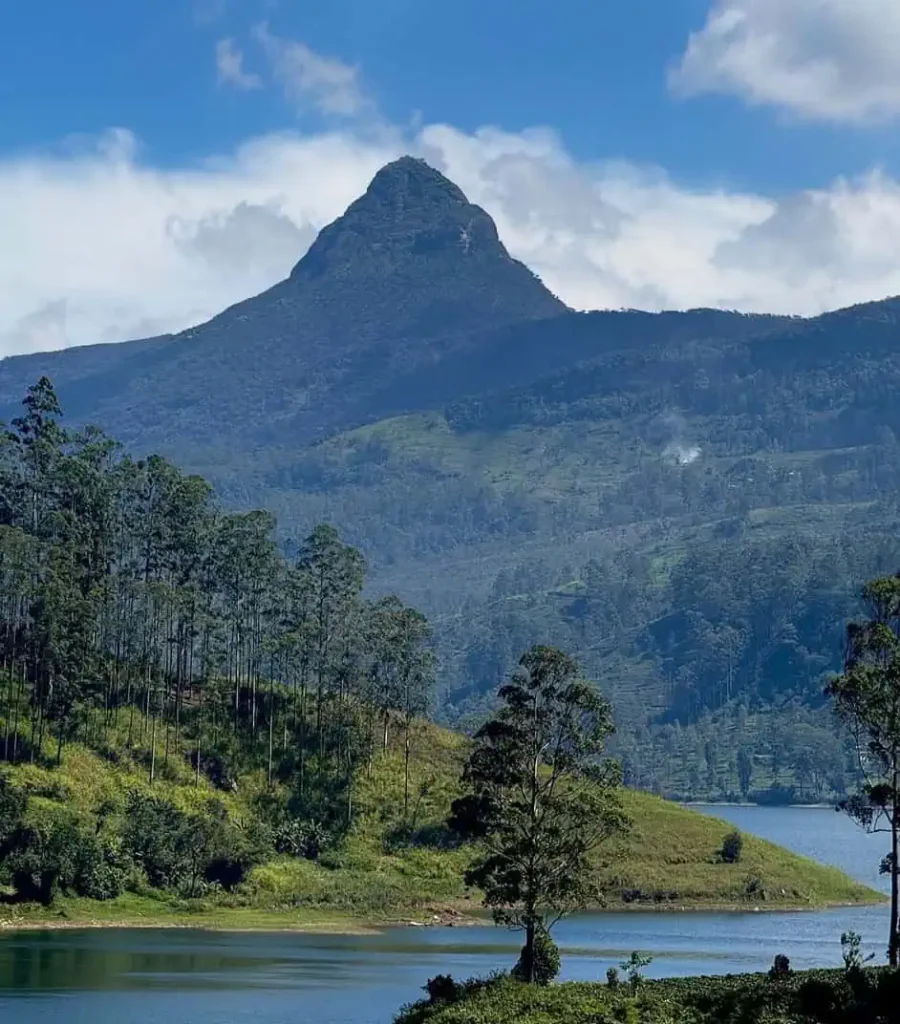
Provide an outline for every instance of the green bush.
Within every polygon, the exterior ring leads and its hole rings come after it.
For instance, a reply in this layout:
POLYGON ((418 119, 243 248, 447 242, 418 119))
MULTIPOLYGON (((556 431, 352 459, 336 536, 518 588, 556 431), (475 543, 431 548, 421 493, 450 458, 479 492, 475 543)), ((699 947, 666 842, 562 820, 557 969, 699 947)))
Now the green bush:
POLYGON ((424 987, 429 1001, 432 1005, 440 1003, 452 1003, 458 1001, 464 994, 464 987, 455 982, 451 975, 438 975, 427 981, 424 987))
POLYGON ((116 842, 100 840, 97 836, 84 835, 79 865, 74 882, 74 887, 77 894, 88 898, 102 901, 116 898, 124 891, 128 877, 129 863, 116 842))
POLYGON ((316 822, 289 819, 281 822, 273 829, 272 835, 274 847, 277 852, 313 861, 317 861, 323 849, 331 838, 327 830, 316 822))
POLYGON ((202 814, 186 814, 164 799, 133 791, 128 797, 126 824, 122 834, 123 849, 143 871, 152 886, 177 890, 188 896, 199 896, 209 884, 231 890, 243 882, 249 869, 260 860, 265 852, 261 838, 254 833, 240 833, 229 820, 222 804, 215 800, 209 800, 202 814))
POLYGON ((652 963, 652 957, 641 953, 637 951, 633 951, 628 961, 621 962, 620 967, 627 974, 628 980, 632 995, 636 995, 638 991, 643 984, 644 980, 642 971, 652 963))
POLYGON ((769 974, 771 978, 784 978, 792 973, 790 960, 786 955, 780 954, 775 956, 772 967, 770 969, 769 974))
MULTIPOLYGON (((548 985, 558 976, 560 969, 560 956, 558 948, 545 928, 539 927, 536 931, 534 939, 533 956, 533 983, 539 985, 548 985)), ((524 947, 512 972, 512 977, 520 981, 526 981, 528 976, 527 965, 525 961, 526 951, 524 947)))
POLYGON ((26 795, 20 790, 13 786, 5 775, 0 775, 0 865, 3 865, 11 852, 14 838, 23 823, 27 800, 26 795))
POLYGON ((57 819, 48 818, 34 823, 21 825, 11 838, 7 865, 18 899, 50 906, 59 891, 78 894, 78 881, 90 857, 86 836, 74 818, 66 817, 57 819))
POLYGON ((900 1003, 900 972, 865 968, 848 977, 842 970, 780 975, 776 983, 765 974, 719 977, 688 977, 644 982, 635 996, 626 985, 612 991, 609 986, 593 983, 565 983, 547 987, 527 986, 506 977, 454 984, 452 999, 423 1000, 401 1010, 395 1024, 606 1024, 883 1024, 895 1024, 900 1003))
POLYGON ((725 836, 720 853, 720 859, 723 864, 735 864, 740 862, 742 858, 743 848, 743 836, 739 831, 734 831, 725 836))

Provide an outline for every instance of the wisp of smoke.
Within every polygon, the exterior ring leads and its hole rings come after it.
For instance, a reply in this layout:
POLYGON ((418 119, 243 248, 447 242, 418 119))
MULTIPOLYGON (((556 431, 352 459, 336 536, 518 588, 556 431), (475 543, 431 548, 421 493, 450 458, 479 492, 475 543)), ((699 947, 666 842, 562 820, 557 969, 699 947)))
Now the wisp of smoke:
POLYGON ((701 450, 698 446, 684 444, 680 442, 672 442, 664 449, 663 456, 679 465, 689 465, 696 461, 701 455, 701 450))

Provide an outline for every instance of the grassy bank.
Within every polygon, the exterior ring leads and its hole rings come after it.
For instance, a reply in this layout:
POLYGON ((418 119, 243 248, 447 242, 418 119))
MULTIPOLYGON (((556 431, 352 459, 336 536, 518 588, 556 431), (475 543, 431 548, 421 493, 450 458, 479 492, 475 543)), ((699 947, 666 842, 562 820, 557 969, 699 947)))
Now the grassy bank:
POLYGON ((623 978, 617 988, 595 983, 566 983, 543 988, 516 983, 504 978, 458 986, 454 1001, 420 1002, 402 1010, 395 1024, 609 1024, 633 1021, 642 1024, 805 1024, 826 1020, 833 1024, 858 1024, 862 1021, 896 1020, 900 975, 874 970, 849 975, 842 971, 797 972, 785 976, 751 975, 708 978, 685 978, 642 983, 635 993, 623 978))
POLYGON ((733 830, 733 825, 645 793, 625 792, 624 803, 634 825, 629 833, 603 849, 598 869, 612 905, 693 908, 733 907, 741 909, 814 908, 837 904, 879 902, 883 897, 833 868, 822 866, 756 837, 746 835, 740 863, 721 864, 717 856, 724 836, 733 830))
MULTIPOLYGON (((387 923, 465 923, 479 914, 479 893, 464 888, 461 878, 472 851, 452 844, 443 826, 458 780, 466 742, 458 735, 421 722, 414 732, 411 778, 413 828, 402 830, 403 778, 401 752, 391 747, 358 772, 354 785, 355 824, 339 846, 323 850, 316 860, 274 854, 252 867, 241 882, 228 891, 212 885, 195 897, 150 884, 139 870, 132 870, 124 893, 102 901, 59 894, 50 907, 27 903, 0 903, 0 926, 160 926, 241 929, 355 931, 387 923)), ((610 909, 813 909, 830 905, 875 902, 881 896, 841 874, 758 839, 746 837, 740 863, 721 864, 717 854, 731 825, 646 794, 625 792, 622 799, 633 826, 627 835, 602 848, 595 867, 610 909)), ((234 789, 222 792, 192 770, 172 739, 157 751, 158 774, 151 788, 148 780, 146 747, 127 749, 122 734, 107 734, 103 756, 84 744, 66 744, 58 767, 52 759, 5 768, 11 783, 28 794, 28 816, 36 822, 74 810, 85 826, 114 829, 125 819, 128 793, 152 794, 187 812, 202 815, 215 799, 239 832, 259 825, 259 808, 271 794, 262 770, 240 776, 234 789)))

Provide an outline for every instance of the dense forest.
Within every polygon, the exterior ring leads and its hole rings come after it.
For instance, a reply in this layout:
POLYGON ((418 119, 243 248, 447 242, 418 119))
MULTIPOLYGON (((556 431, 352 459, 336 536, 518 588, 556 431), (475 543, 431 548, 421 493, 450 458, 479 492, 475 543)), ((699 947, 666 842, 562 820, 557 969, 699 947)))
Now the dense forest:
POLYGON ((900 544, 889 534, 861 532, 838 539, 800 534, 790 541, 752 536, 716 538, 674 556, 663 547, 643 555, 625 551, 591 559, 579 568, 564 567, 555 584, 548 564, 531 566, 532 572, 499 575, 488 598, 435 620, 442 662, 448 665, 453 704, 467 721, 479 719, 486 699, 467 679, 500 678, 516 647, 539 635, 578 655, 594 677, 602 679, 615 706, 619 731, 613 743, 629 784, 675 797, 822 801, 853 788, 857 761, 840 735, 822 693, 828 676, 840 667, 843 625, 859 611, 853 580, 892 571, 900 561, 900 544))

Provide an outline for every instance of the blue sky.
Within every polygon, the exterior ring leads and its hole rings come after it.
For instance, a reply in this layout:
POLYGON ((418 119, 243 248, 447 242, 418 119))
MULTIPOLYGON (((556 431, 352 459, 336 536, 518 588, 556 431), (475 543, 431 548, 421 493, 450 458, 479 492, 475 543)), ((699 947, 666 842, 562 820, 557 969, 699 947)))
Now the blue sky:
POLYGON ((156 162, 170 166, 231 148, 247 136, 291 127, 321 127, 313 111, 299 120, 284 97, 261 89, 238 101, 218 85, 213 68, 213 44, 224 36, 237 40, 245 50, 248 68, 261 61, 250 40, 254 26, 267 19, 272 31, 356 66, 382 113, 395 124, 420 114, 426 122, 446 122, 469 132, 490 123, 514 132, 535 125, 553 125, 574 156, 587 160, 613 157, 658 164, 680 179, 774 190, 824 185, 839 174, 855 174, 876 163, 900 170, 900 141, 893 125, 859 128, 795 121, 772 109, 751 109, 733 96, 676 97, 667 87, 666 71, 679 58, 689 33, 702 27, 710 6, 706 0, 471 0, 442 4, 420 0, 339 0, 273 3, 232 0, 93 0, 86 4, 49 0, 11 5, 0 44, 0 100, 6 113, 0 124, 0 152, 50 146, 74 132, 96 134, 112 126, 126 126, 141 139, 156 162))
POLYGON ((0 354, 183 327, 282 277, 318 230, 359 192, 380 162, 408 149, 431 158, 495 215, 506 243, 570 303, 580 307, 717 305, 808 313, 900 289, 900 145, 900 5, 893 0, 454 0, 452 4, 412 0, 92 0, 10 4, 0 41, 0 214, 13 229, 0 244, 0 354))

